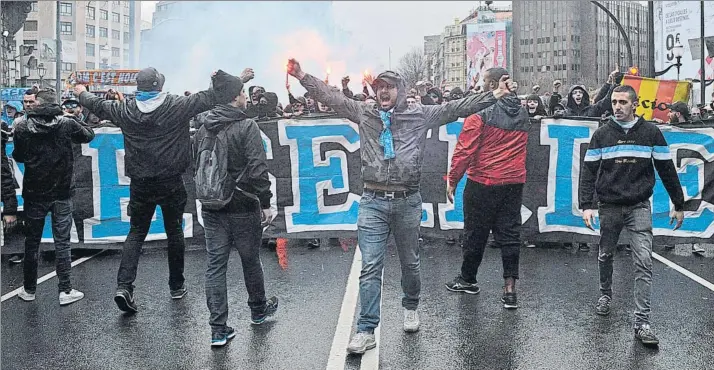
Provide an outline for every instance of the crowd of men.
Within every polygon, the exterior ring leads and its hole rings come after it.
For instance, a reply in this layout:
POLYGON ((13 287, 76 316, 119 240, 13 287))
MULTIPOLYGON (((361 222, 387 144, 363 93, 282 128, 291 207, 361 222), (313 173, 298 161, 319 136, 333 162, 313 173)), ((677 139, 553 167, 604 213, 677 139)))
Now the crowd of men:
MULTIPOLYGON (((345 77, 341 90, 303 71, 298 61, 290 59, 286 69, 308 92, 296 98, 288 89, 290 103, 282 108, 276 95, 259 86, 244 87, 256 74, 249 68, 236 77, 220 70, 211 75, 209 90, 173 95, 163 90, 165 77, 154 68, 145 68, 137 75, 137 91, 131 99, 112 91, 100 98, 81 85, 74 86, 74 97, 59 105, 52 89, 29 89, 22 104, 8 104, 4 111, 14 122, 3 123, 2 174, 3 222, 7 232, 18 224, 14 176, 4 149, 10 134, 14 140, 13 160, 26 165, 23 180, 25 253, 23 262, 24 283, 18 298, 28 302, 35 299, 39 243, 47 214, 52 213, 60 305, 72 304, 85 296, 71 285, 70 229, 73 220, 71 198, 76 146, 94 140, 93 128, 108 124, 120 128, 124 138, 126 175, 131 178, 129 206, 130 229, 123 247, 114 300, 121 312, 137 313, 135 282, 141 252, 156 206, 161 207, 167 238, 170 298, 180 300, 189 292, 183 273, 185 244, 181 223, 188 196, 181 176, 190 170, 194 177, 196 198, 202 203, 207 259, 205 286, 212 346, 223 346, 237 334, 228 324, 227 264, 231 249, 236 248, 241 258, 252 324, 261 324, 278 310, 278 297, 267 298, 259 252, 263 230, 274 218, 267 162, 257 121, 333 112, 358 124, 360 133, 363 191, 359 206, 358 239, 362 260, 359 288, 361 306, 356 330, 346 350, 359 355, 376 346, 374 331, 379 324, 382 278, 388 237, 393 234, 401 266, 405 333, 420 330, 418 310, 421 290, 419 232, 422 210, 420 181, 427 131, 465 117, 448 175, 446 195, 453 202, 456 186, 465 174, 463 262, 457 276, 445 284, 448 291, 479 294, 477 275, 490 234, 502 253, 504 285, 500 300, 506 309, 517 309, 522 192, 526 178, 527 134, 533 118, 582 116, 604 118, 590 143, 578 193, 585 226, 592 228, 595 209, 599 211, 601 239, 599 247, 600 295, 594 312, 607 316, 612 300, 612 256, 621 230, 629 229, 636 271, 634 335, 646 345, 660 342, 649 324, 652 277, 652 223, 649 202, 657 170, 674 204, 673 221, 682 226, 684 197, 666 141, 654 124, 634 115, 639 100, 631 86, 618 86, 622 75, 615 71, 592 100, 585 86, 574 85, 563 98, 558 92, 562 85, 557 80, 546 100, 535 91, 521 100, 516 94, 517 85, 503 68, 490 68, 483 76, 483 87, 445 91, 424 82, 410 88, 398 73, 387 71, 363 81, 363 91, 354 95, 345 77)), ((670 115, 672 124, 690 117, 680 105, 673 104, 670 115)))

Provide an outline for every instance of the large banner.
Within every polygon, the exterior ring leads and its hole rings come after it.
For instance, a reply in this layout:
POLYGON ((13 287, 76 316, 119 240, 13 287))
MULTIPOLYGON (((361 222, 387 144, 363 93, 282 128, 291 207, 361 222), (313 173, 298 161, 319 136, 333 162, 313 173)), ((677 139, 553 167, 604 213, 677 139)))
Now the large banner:
POLYGON ((466 52, 467 60, 468 87, 475 84, 483 86, 483 73, 490 68, 499 67, 506 68, 507 62, 506 58, 507 52, 506 23, 500 22, 496 23, 488 23, 466 24, 466 42, 467 48, 466 52))
POLYGON ((683 102, 688 105, 691 85, 689 81, 661 80, 637 76, 625 75, 621 85, 628 85, 634 88, 639 99, 639 104, 635 113, 649 120, 656 118, 668 123, 669 105, 675 102, 683 102))
MULTIPOLYGON (((273 205, 279 214, 265 235, 293 238, 356 236, 356 224, 362 184, 360 179, 359 132, 356 124, 339 118, 268 121, 260 124, 274 192, 273 205)), ((583 226, 577 198, 582 162, 590 137, 598 126, 598 121, 585 119, 545 119, 540 122, 534 121, 529 134, 527 167, 528 171, 522 207, 522 238, 532 241, 572 241, 595 242, 597 234, 583 226)), ((129 230, 129 218, 126 211, 129 198, 129 179, 124 174, 124 142, 120 129, 113 128, 96 128, 96 138, 90 143, 76 147, 74 207, 75 227, 72 233, 72 242, 82 241, 87 248, 120 248, 129 230)), ((713 237, 714 229, 714 127, 687 128, 660 126, 670 146, 686 200, 686 219, 681 229, 674 232, 669 224, 669 213, 674 209, 658 176, 652 199, 653 226, 658 242, 684 242, 713 237)), ((426 235, 457 235, 463 227, 462 196, 466 181, 462 180, 457 189, 455 205, 446 200, 444 178, 463 122, 452 122, 428 133, 421 188, 423 200, 422 233, 426 235)), ((184 216, 184 234, 195 243, 203 243, 201 205, 193 199, 194 190, 191 175, 183 177, 190 197, 184 216)), ((158 208, 147 239, 152 240, 165 239, 161 212, 158 208)), ((10 234, 6 240, 11 249, 19 247, 21 239, 10 234)), ((49 218, 43 236, 45 242, 52 242, 49 218)), ((22 183, 23 165, 14 164, 18 182, 22 183)), ((7 152, 13 152, 11 142, 7 152)), ((23 198, 17 196, 21 207, 23 198)))

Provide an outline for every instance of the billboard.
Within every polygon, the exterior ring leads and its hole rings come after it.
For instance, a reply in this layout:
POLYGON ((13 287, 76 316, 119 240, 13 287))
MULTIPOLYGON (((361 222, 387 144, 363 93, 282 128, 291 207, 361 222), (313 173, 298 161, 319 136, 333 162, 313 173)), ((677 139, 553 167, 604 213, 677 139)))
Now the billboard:
POLYGON ((467 87, 477 85, 483 86, 482 75, 488 68, 498 67, 507 68, 507 48, 506 23, 502 22, 496 22, 494 23, 489 23, 467 24, 466 27, 467 87))
MULTIPOLYGON (((700 79, 702 73, 700 63, 701 42, 700 37, 701 18, 700 13, 700 1, 663 1, 653 2, 654 6, 655 69, 660 72, 676 61, 673 50, 678 41, 684 48, 684 53, 681 62, 681 68, 680 79, 700 79)), ((705 65, 704 72, 707 80, 714 79, 714 2, 704 1, 705 18, 705 65)), ((673 80, 677 78, 677 68, 673 68, 660 78, 673 80)), ((692 88, 696 91, 693 95, 693 101, 699 102, 699 84, 695 84, 692 88)), ((711 96, 713 84, 707 88, 707 97, 711 96)))

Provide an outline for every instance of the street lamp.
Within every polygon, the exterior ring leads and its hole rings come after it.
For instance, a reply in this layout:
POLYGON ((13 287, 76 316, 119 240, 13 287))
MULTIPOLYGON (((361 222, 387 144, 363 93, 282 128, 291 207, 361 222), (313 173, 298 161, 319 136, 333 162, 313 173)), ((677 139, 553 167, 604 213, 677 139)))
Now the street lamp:
POLYGON ((99 54, 103 64, 103 67, 100 66, 101 69, 107 69, 109 65, 108 61, 111 55, 111 49, 105 44, 100 47, 100 49, 99 54))
POLYGON ((673 63, 668 67, 661 71, 656 71, 653 76, 657 77, 665 74, 673 67, 677 67, 677 80, 681 79, 680 78, 680 70, 682 65, 681 60, 683 56, 684 52, 684 47, 678 40, 672 48, 673 55, 676 59, 676 63, 673 63))
POLYGON ((45 74, 46 76, 47 69, 45 68, 43 63, 39 63, 37 67, 38 73, 38 75, 40 79, 39 84, 41 89, 43 86, 43 81, 45 74))

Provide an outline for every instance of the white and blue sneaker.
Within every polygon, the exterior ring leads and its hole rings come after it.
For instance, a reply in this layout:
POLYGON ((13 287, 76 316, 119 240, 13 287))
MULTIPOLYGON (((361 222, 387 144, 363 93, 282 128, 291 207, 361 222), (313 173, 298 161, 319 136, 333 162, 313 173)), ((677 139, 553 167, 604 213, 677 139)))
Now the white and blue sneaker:
POLYGON ((211 346, 214 347, 221 347, 227 344, 229 340, 233 339, 236 335, 235 330, 231 327, 226 327, 225 331, 218 333, 212 333, 211 346))

